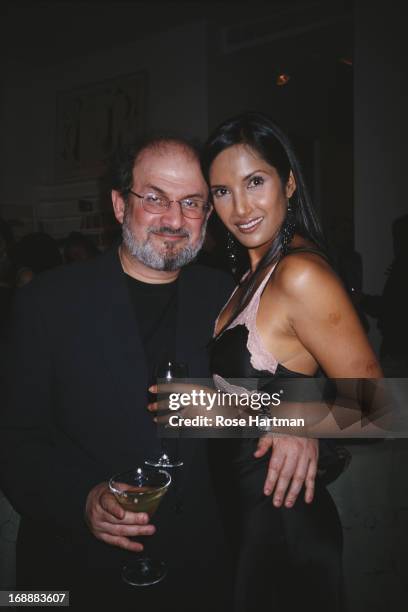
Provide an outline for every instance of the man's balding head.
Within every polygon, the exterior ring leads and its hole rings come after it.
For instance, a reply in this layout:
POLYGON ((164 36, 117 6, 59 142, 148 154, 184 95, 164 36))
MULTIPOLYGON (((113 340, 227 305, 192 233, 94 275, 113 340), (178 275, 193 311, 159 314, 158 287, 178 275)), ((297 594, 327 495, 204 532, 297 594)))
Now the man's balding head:
POLYGON ((155 152, 159 155, 167 156, 177 153, 189 158, 198 165, 200 165, 200 153, 196 146, 186 140, 181 138, 162 136, 146 138, 136 143, 124 147, 117 152, 114 161, 113 167, 112 188, 117 191, 126 199, 130 189, 132 188, 134 177, 133 171, 140 161, 149 153, 155 152))
POLYGON ((122 158, 121 172, 117 174, 117 182, 111 194, 116 218, 122 224, 123 246, 125 253, 132 259, 134 269, 141 268, 165 272, 176 271, 194 259, 202 245, 204 239, 206 224, 210 211, 208 203, 208 188, 201 171, 199 155, 195 148, 186 141, 173 138, 155 138, 144 142, 142 146, 128 150, 126 158, 122 158), (191 216, 184 204, 194 200, 202 205, 197 216, 191 216), (146 198, 164 200, 169 205, 156 209, 145 204, 146 198))

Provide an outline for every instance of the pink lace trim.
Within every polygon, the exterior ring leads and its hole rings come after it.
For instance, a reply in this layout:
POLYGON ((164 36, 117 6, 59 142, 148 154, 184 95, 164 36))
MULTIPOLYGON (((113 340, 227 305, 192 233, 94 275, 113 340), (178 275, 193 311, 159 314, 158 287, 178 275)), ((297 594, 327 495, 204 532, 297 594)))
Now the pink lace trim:
MULTIPOLYGON (((271 270, 266 276, 261 283, 254 294, 250 302, 246 307, 230 325, 225 329, 231 329, 239 325, 244 325, 248 330, 247 348, 250 354, 250 361, 254 369, 270 371, 273 375, 278 365, 278 362, 265 346, 259 334, 256 324, 256 319, 262 292, 268 281, 273 271, 275 266, 271 270)), ((228 304, 237 289, 235 289, 227 303, 228 304)), ((216 328, 218 317, 214 327, 216 328)))

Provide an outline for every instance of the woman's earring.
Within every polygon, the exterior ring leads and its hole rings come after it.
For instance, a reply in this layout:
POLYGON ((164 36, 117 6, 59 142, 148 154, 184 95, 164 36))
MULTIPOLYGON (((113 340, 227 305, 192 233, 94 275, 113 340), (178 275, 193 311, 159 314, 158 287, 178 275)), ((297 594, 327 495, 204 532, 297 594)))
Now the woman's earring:
POLYGON ((237 246, 233 236, 230 232, 228 232, 226 250, 227 248, 227 256, 230 267, 233 274, 235 274, 237 269, 237 246))
POLYGON ((285 255, 294 236, 296 228, 296 223, 295 216, 293 210, 289 201, 288 200, 287 214, 281 228, 282 253, 285 255))

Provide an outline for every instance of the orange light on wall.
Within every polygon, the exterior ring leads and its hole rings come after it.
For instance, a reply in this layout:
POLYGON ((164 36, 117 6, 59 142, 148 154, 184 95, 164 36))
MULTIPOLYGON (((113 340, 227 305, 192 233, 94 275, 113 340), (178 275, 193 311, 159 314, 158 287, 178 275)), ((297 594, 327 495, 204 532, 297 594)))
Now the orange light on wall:
POLYGON ((287 74, 283 73, 277 76, 276 83, 277 86, 286 86, 290 79, 290 76, 287 74))

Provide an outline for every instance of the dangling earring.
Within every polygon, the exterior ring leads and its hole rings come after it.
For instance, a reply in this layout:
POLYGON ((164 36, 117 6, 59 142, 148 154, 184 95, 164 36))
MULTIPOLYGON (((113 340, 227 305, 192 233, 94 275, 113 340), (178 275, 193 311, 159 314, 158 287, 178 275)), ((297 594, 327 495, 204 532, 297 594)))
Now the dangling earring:
POLYGON ((237 268, 237 246, 233 236, 229 231, 227 237, 227 243, 226 247, 227 251, 227 256, 230 267, 233 274, 235 275, 237 268))
POLYGON ((285 255, 294 236, 296 228, 296 223, 295 216, 293 210, 289 201, 288 200, 287 214, 281 228, 281 231, 282 255, 285 255))

